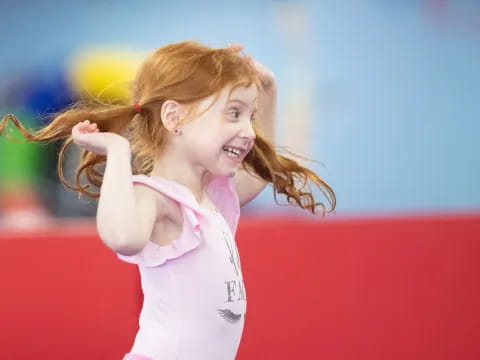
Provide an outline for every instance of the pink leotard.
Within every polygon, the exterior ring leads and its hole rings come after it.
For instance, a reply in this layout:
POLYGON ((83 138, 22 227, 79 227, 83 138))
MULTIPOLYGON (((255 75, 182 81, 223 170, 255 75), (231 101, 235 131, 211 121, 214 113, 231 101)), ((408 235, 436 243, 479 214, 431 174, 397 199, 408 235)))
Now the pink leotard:
POLYGON ((200 206, 189 189, 184 186, 169 180, 141 175, 135 175, 132 181, 144 184, 160 192, 179 203, 183 216, 183 226, 181 235, 169 245, 160 246, 150 240, 142 251, 132 256, 117 255, 120 259, 139 265, 144 301, 139 321, 139 328, 131 352, 155 360, 233 360, 236 356, 244 325, 246 309, 246 295, 242 274, 238 250, 234 239, 240 212, 239 200, 233 185, 233 178, 217 177, 210 182, 207 188, 207 194, 218 210, 209 210, 200 206))

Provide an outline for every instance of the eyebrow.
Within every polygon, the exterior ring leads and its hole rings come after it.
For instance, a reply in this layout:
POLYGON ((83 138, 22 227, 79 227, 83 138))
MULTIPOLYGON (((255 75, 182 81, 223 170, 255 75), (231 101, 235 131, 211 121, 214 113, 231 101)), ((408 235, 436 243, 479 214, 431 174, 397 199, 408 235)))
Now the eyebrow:
MULTIPOLYGON (((241 104, 247 108, 250 108, 250 105, 244 101, 240 99, 231 99, 227 102, 231 103, 229 102, 236 102, 241 104)), ((253 107, 253 109, 252 113, 253 113, 257 112, 257 108, 255 107, 253 107)))

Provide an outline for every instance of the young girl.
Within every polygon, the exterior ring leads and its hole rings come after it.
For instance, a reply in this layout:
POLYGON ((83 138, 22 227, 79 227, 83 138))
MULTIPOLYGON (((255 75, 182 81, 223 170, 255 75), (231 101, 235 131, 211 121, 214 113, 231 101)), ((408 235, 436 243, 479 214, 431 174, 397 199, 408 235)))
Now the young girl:
POLYGON ((272 184, 276 193, 285 194, 289 202, 314 213, 319 205, 324 213, 335 209, 335 195, 331 188, 313 172, 275 151, 273 146, 276 99, 276 84, 272 72, 248 56, 240 54, 241 46, 213 49, 195 42, 181 42, 159 48, 146 59, 138 71, 132 90, 133 105, 79 105, 57 116, 48 126, 33 133, 28 132, 13 115, 7 115, 0 124, 0 134, 9 118, 30 141, 67 140, 60 153, 58 172, 64 185, 90 197, 98 197, 97 227, 101 240, 123 260, 138 265, 144 294, 144 301, 139 322, 140 327, 131 352, 123 359, 188 360, 223 360, 235 358, 244 326, 247 299, 239 256, 234 238, 242 205, 254 198, 268 183, 272 184), (73 142, 84 149, 74 186, 67 184, 61 169, 65 149, 73 142), (315 201, 309 187, 310 182, 318 186, 329 202, 330 209, 315 201), (99 193, 90 191, 92 186, 100 189, 99 193))

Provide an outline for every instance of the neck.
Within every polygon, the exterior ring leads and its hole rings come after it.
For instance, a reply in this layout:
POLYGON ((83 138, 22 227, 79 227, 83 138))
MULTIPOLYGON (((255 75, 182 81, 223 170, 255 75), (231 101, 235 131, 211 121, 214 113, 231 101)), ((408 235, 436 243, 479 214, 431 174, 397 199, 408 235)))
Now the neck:
POLYGON ((206 186, 207 186, 210 179, 210 176, 208 171, 200 166, 192 164, 189 160, 182 157, 182 151, 175 151, 171 148, 163 150, 161 156, 158 157, 154 164, 151 176, 164 178, 168 180, 174 181, 188 188, 193 194, 199 205, 203 200, 206 186))

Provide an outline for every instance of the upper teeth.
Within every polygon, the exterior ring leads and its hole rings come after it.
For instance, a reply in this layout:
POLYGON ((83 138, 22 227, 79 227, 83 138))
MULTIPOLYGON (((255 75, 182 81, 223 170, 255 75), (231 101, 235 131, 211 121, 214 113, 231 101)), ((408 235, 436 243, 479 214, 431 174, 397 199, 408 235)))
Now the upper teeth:
POLYGON ((241 153, 241 150, 234 148, 226 146, 223 149, 226 151, 235 155, 238 157, 241 153))

